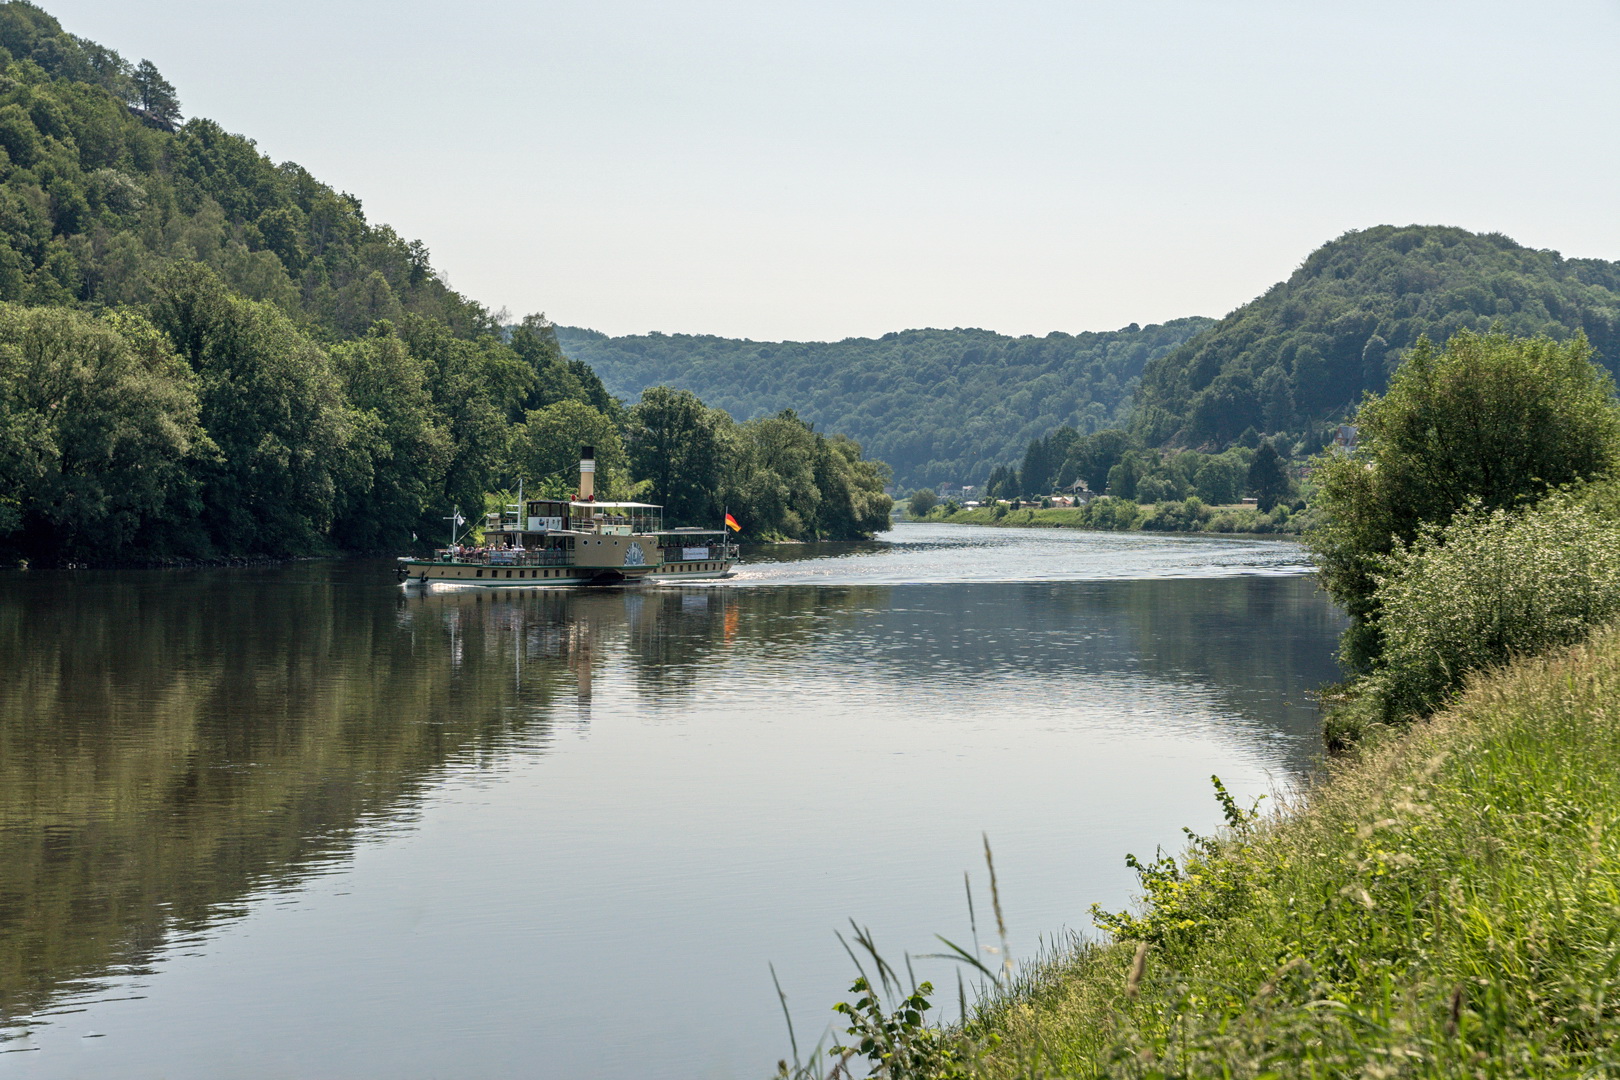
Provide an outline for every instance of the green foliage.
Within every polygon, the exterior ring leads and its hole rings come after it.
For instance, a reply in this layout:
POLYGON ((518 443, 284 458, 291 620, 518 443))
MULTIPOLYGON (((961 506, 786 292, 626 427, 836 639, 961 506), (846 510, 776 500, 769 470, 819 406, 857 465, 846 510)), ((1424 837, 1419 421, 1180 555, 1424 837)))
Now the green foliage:
POLYGON ((1602 364, 1620 363, 1620 263, 1562 258, 1555 252, 1527 249, 1498 234, 1478 235, 1454 227, 1379 227, 1346 234, 1312 253, 1292 276, 1172 351, 1145 365, 1131 428, 1147 443, 1222 448, 1242 440, 1246 428, 1302 440, 1310 447, 1323 445, 1327 431, 1367 392, 1381 392, 1403 355, 1423 337, 1445 341, 1462 330, 1565 339, 1584 331, 1602 364))
POLYGON ((74 312, 0 305, 0 511, 0 541, 39 563, 56 561, 96 544, 119 548, 185 543, 170 531, 195 515, 195 471, 216 460, 216 451, 199 422, 199 383, 165 338, 140 316, 122 313, 98 318, 74 312))
POLYGON ((215 551, 254 554, 303 553, 319 550, 338 510, 341 491, 358 485, 362 465, 351 452, 352 416, 327 355, 276 307, 232 295, 208 268, 193 264, 176 268, 160 285, 153 316, 199 378, 200 420, 221 451, 218 459, 201 471, 202 524, 215 551))
POLYGON ((626 441, 633 473, 651 482, 651 500, 662 503, 670 523, 693 525, 717 523, 725 511, 728 480, 736 438, 731 417, 722 411, 708 408, 690 391, 655 385, 642 393, 640 401, 629 410, 626 441))
POLYGON ((727 504, 745 510, 748 534, 822 539, 855 538, 888 528, 893 501, 883 490, 889 478, 887 465, 862 459, 859 445, 844 437, 825 438, 789 409, 776 416, 753 420, 736 427, 725 497, 727 504))
POLYGON ((1261 512, 1269 512, 1280 503, 1291 497, 1294 492, 1294 485, 1288 473, 1286 463, 1270 441, 1263 441, 1255 453, 1250 464, 1247 476, 1247 489, 1253 493, 1261 512))
POLYGON ((1512 507, 1557 485, 1613 471, 1620 451, 1620 420, 1609 376, 1591 362, 1591 350, 1585 340, 1514 339, 1504 335, 1463 332, 1440 351, 1421 342, 1393 378, 1387 395, 1368 399, 1356 414, 1361 443, 1355 455, 1326 457, 1318 462, 1316 502, 1325 519, 1311 540, 1325 587, 1356 619, 1346 657, 1362 665, 1377 655, 1377 578, 1383 556, 1416 538, 1423 524, 1445 524, 1460 509, 1475 502, 1487 510, 1512 507))
POLYGON ((1252 869, 1237 854, 1259 819, 1258 802, 1246 809, 1239 805, 1217 775, 1210 777, 1229 829, 1224 837, 1205 837, 1184 828, 1189 847, 1182 861, 1160 851, 1150 863, 1128 853, 1124 862, 1136 873, 1142 892, 1142 913, 1109 912, 1094 903, 1091 909, 1093 920, 1101 928, 1118 939, 1139 941, 1162 947, 1194 945, 1222 921, 1232 918, 1246 906, 1256 885, 1252 869))
POLYGON ((1606 629, 1584 646, 1480 680, 1448 711, 1341 764, 1298 799, 1289 814, 1238 828, 1207 846, 1197 841, 1177 870, 1147 863, 1145 907, 1120 924, 1140 940, 1080 946, 966 1028, 967 1038, 1001 1035, 1001 1043, 974 1064, 981 1076, 1203 1077, 1584 1077, 1612 1075, 1620 1030, 1613 994, 1620 985, 1620 937, 1614 917, 1620 848, 1620 741, 1614 738, 1614 703, 1620 696, 1620 635, 1606 629))
POLYGON ((791 407, 823 429, 845 432, 895 469, 898 481, 906 487, 977 481, 994 463, 1014 460, 1030 440, 1066 425, 1087 432, 1124 423, 1135 381, 1145 364, 1211 324, 1193 317, 1151 327, 1131 326, 1115 332, 1013 338, 982 330, 916 330, 837 342, 760 342, 704 336, 654 334, 612 338, 590 330, 558 328, 563 351, 594 366, 613 392, 629 399, 658 384, 684 387, 740 419, 766 417, 791 407))
POLYGON ((1141 517, 1140 506, 1132 499, 1109 496, 1103 496, 1093 500, 1084 508, 1087 528, 1114 531, 1128 531, 1137 525, 1141 517))
POLYGON ((915 491, 908 501, 907 506, 908 515, 913 518, 922 518, 932 511, 939 501, 937 495, 932 489, 922 488, 915 491))
POLYGON ((1424 525, 1412 544, 1399 546, 1383 563, 1376 595, 1383 645, 1375 670, 1355 688, 1375 706, 1379 721, 1393 722, 1429 714, 1458 692, 1470 674, 1584 639, 1596 627, 1620 617, 1620 522, 1560 493, 1541 506, 1515 512, 1475 508, 1458 515, 1448 525, 1424 525))
POLYGON ((578 489, 578 471, 582 444, 592 446, 596 456, 596 496, 603 499, 616 499, 628 494, 628 459, 614 421, 586 403, 574 400, 563 400, 527 413, 524 423, 513 432, 511 472, 524 479, 530 490, 548 490, 572 496, 578 489))
POLYGON ((1164 500, 1156 503, 1152 512, 1141 521, 1139 527, 1146 531, 1166 531, 1187 532, 1200 531, 1213 515, 1211 510, 1196 496, 1189 496, 1185 500, 1177 501, 1164 500))
POLYGON ((628 449, 632 472, 649 483, 649 498, 663 504, 669 524, 715 525, 729 507, 751 538, 848 539, 863 537, 888 528, 893 501, 883 490, 890 477, 886 465, 863 458, 860 445, 842 436, 825 437, 791 410, 737 425, 724 410, 711 409, 689 391, 660 386, 648 388, 627 415, 628 449))
POLYGON ((436 516, 447 469, 455 449, 448 429, 431 396, 427 366, 407 348, 390 323, 380 321, 364 339, 332 348, 332 363, 352 412, 352 449, 356 456, 354 482, 346 493, 331 535, 342 548, 363 551, 406 550, 424 517, 436 516))
POLYGON ((970 1075, 962 1048, 943 1029, 930 1025, 925 1016, 932 1008, 933 985, 925 981, 889 1008, 863 974, 853 982, 850 993, 858 995, 854 1003, 840 1002, 833 1009, 851 1022, 845 1033, 853 1037, 851 1046, 834 1044, 827 1053, 842 1063, 857 1055, 866 1059, 870 1066, 870 1076, 889 1080, 949 1080, 970 1075))

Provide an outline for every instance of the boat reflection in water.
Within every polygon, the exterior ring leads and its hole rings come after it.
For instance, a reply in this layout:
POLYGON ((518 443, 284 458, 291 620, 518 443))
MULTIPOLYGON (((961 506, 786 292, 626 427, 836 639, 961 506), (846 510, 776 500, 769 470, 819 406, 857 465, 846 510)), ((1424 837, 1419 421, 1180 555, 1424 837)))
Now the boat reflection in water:
MULTIPOLYGON (((1031 745, 1092 753, 1102 734, 1151 730, 1156 763, 1176 745, 1302 771, 1315 751, 1315 721, 1302 692, 1333 677, 1332 643, 1341 621, 1310 583, 1296 577, 961 585, 820 585, 579 590, 392 589, 382 563, 332 562, 222 571, 12 574, 0 586, 0 926, 0 1050, 23 1049, 40 1076, 71 1075, 65 1011, 112 1034, 96 1043, 158 1064, 134 1075, 208 1076, 209 1062, 163 1042, 167 1032, 244 1024, 240 1011, 167 1002, 163 972, 210 970, 225 926, 354 863, 357 849, 393 850, 411 866, 402 890, 373 889, 350 931, 380 924, 444 874, 443 849, 398 847, 443 812, 442 792, 493 780, 506 809, 474 817, 487 843, 547 867, 538 886, 495 856, 464 869, 497 927, 524 925, 541 885, 569 896, 570 927, 598 967, 566 968, 556 937, 507 943, 574 995, 593 993, 592 970, 616 993, 650 958, 643 944, 603 959, 599 946, 652 919, 671 940, 702 947, 737 1008, 776 1007, 767 990, 737 982, 772 958, 801 972, 822 955, 836 965, 832 915, 787 911, 815 890, 796 867, 821 842, 870 844, 845 860, 855 868, 917 858, 914 830, 866 829, 853 841, 833 826, 857 799, 874 821, 906 821, 905 807, 943 804, 935 767, 1031 745), (692 904, 672 900, 684 876, 646 894, 622 884, 599 896, 591 890, 657 872, 662 860, 728 881, 740 907, 716 915, 713 884, 694 880, 692 904), (747 853, 748 835, 794 836, 784 865, 747 853), (835 779, 857 764, 887 784, 841 793, 835 779), (743 956, 732 961, 705 944, 718 917, 743 956), (141 1024, 119 1022, 119 999, 147 994, 141 1024), (885 739, 903 756, 870 757, 885 739)), ((286 1008, 312 994, 334 1023, 362 1004, 346 979, 367 981, 378 954, 361 950, 319 961, 346 975, 327 989, 259 984, 256 1008, 286 1008)), ((678 1008, 687 981, 710 974, 689 958, 678 974, 640 973, 673 1027, 647 1037, 715 1042, 678 1008)), ((1028 808, 1043 835, 1086 816, 1051 800, 1092 797, 1072 783, 1049 790, 1028 808)), ((524 1038, 594 1045, 607 1036, 564 1009, 524 1038)), ((461 974, 460 991, 492 1011, 519 993, 497 976, 461 974)), ((287 1074, 346 1053, 340 1036, 306 1031, 287 1074)), ((388 942, 431 983, 441 974, 409 934, 388 942)), ((1052 911, 1109 897, 1069 884, 1053 889, 1052 911)), ((996 797, 994 813, 1022 813, 1023 784, 996 797)), ((1115 868, 1124 840, 1104 833, 1095 842, 1115 868)), ((377 1041, 363 1051, 388 1064, 404 1060, 377 1041)), ((937 826, 976 839, 979 819, 937 826)), ((1158 836, 1188 822, 1178 802, 1158 836)), ((272 930, 258 927, 264 955, 277 956, 272 930)), ((773 1054, 777 1038, 766 1014, 759 1036, 773 1054)), ((390 1044, 408 1046, 420 1033, 400 1027, 390 1044)), ((441 907, 444 933, 461 926, 441 907)), ((245 1049, 267 1037, 237 1033, 245 1049)))

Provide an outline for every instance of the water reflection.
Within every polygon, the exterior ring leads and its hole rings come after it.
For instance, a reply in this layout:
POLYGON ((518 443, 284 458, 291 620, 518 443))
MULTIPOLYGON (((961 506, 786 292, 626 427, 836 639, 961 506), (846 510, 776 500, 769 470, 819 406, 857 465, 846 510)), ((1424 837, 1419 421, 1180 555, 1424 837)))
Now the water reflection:
MULTIPOLYGON (((156 955, 350 855, 357 841, 412 825, 428 792, 450 775, 493 775, 552 750, 564 734, 588 735, 600 716, 689 716, 713 703, 767 719, 794 701, 834 700, 877 716, 921 708, 983 720, 1009 701, 1048 707, 1056 720, 1089 700, 1166 702, 1120 722, 1173 724, 1191 693, 1229 719, 1230 738, 1254 743, 1287 768, 1304 769, 1315 751, 1314 721, 1303 691, 1332 677, 1331 643, 1340 621, 1306 579, 1279 577, 957 585, 844 583, 629 591, 403 592, 387 586, 383 565, 320 563, 268 569, 180 573, 10 575, 0 588, 0 867, 0 1039, 15 1039, 65 998, 83 1002, 105 985, 152 969, 156 955)), ((756 761, 750 767, 791 770, 793 762, 756 761)), ((804 553, 847 559, 850 550, 804 553)))

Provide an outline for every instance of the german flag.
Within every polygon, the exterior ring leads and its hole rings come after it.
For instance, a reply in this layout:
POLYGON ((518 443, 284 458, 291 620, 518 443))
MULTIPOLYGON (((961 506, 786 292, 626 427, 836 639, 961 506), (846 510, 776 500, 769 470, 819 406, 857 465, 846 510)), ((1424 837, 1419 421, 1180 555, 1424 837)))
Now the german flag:
POLYGON ((741 532, 741 527, 736 518, 727 512, 725 515, 725 525, 730 529, 737 532, 741 532))

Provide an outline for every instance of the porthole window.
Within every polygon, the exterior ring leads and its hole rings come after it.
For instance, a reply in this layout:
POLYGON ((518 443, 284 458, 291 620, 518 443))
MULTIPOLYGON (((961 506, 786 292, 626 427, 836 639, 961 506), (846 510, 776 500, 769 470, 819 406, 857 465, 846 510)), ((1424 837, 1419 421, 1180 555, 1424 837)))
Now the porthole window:
POLYGON ((481 568, 476 571, 475 577, 483 577, 483 569, 481 568))

